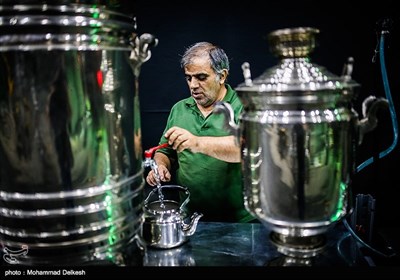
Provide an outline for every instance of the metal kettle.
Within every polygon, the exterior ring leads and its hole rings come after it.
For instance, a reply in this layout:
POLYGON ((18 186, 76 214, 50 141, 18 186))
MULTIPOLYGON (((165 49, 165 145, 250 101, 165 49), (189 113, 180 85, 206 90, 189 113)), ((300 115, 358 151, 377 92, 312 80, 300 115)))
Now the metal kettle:
POLYGON ((144 243, 149 246, 159 248, 171 248, 179 246, 188 241, 188 238, 194 234, 199 220, 204 215, 194 212, 188 221, 188 213, 185 209, 186 204, 189 202, 190 193, 186 187, 175 185, 165 185, 160 187, 163 189, 174 189, 185 194, 186 198, 179 206, 179 201, 164 199, 163 202, 164 207, 161 207, 161 201, 153 198, 157 192, 156 188, 151 191, 145 200, 144 209, 144 221, 142 225, 141 234, 144 243))

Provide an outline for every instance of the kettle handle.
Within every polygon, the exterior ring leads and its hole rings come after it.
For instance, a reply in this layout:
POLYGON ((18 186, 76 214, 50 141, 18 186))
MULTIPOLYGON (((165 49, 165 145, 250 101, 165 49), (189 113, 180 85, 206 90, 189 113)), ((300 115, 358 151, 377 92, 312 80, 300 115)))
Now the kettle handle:
MULTIPOLYGON (((184 191, 187 196, 186 198, 179 208, 180 210, 189 202, 190 198, 190 193, 187 187, 183 187, 178 185, 164 185, 160 187, 160 189, 167 188, 177 188, 183 191, 184 191)), ((158 191, 158 188, 154 188, 148 195, 145 200, 145 204, 147 204, 151 196, 157 191, 158 191)))

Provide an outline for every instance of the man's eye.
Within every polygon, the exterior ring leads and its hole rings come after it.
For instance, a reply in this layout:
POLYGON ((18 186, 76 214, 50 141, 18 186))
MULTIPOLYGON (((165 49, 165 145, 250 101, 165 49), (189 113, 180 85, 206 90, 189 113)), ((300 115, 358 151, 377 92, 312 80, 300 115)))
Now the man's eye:
POLYGON ((191 81, 191 76, 185 76, 186 81, 191 81))
POLYGON ((195 77, 200 81, 203 81, 207 79, 208 75, 204 74, 200 74, 195 77))

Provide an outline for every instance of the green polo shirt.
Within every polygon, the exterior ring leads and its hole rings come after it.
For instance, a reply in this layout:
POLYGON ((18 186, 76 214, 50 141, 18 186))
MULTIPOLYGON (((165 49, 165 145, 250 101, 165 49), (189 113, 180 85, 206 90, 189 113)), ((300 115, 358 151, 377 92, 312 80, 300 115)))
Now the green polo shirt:
MULTIPOLYGON (((178 168, 176 172, 176 181, 179 185, 187 187, 190 193, 190 199, 188 206, 190 213, 199 212, 204 214, 202 220, 207 221, 236 222, 247 222, 254 219, 244 208, 243 196, 241 164, 225 162, 201 153, 192 153, 189 149, 177 154, 172 148, 158 149, 158 151, 178 160, 178 168)), ((190 97, 180 101, 173 106, 169 115, 166 127, 163 134, 171 127, 176 126, 186 129, 196 136, 227 136, 231 134, 224 128, 225 118, 223 114, 214 114, 213 112, 205 118, 197 107, 194 98, 190 97)), ((238 123, 243 106, 236 92, 228 85, 226 85, 227 93, 223 100, 231 105, 235 114, 235 122, 238 123)), ((162 144, 168 141, 163 135, 159 143, 162 144)))

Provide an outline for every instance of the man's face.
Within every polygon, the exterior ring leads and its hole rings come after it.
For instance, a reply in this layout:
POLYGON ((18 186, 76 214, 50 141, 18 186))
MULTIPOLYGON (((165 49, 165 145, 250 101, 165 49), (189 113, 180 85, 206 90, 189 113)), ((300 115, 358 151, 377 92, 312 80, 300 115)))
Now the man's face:
POLYGON ((211 67, 211 65, 208 57, 204 56, 193 58, 192 62, 184 67, 185 77, 187 82, 190 89, 191 95, 195 100, 198 105, 206 108, 213 105, 218 98, 221 93, 221 87, 224 87, 224 83, 220 79, 211 67))

